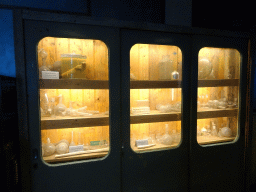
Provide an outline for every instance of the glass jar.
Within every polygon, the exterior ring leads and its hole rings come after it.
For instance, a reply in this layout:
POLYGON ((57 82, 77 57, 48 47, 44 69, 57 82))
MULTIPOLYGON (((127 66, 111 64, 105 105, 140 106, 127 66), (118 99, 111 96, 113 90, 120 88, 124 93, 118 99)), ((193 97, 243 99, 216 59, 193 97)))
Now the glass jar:
POLYGON ((71 53, 73 54, 62 54, 61 57, 61 78, 81 78, 86 79, 86 75, 85 71, 86 65, 85 61, 87 57, 79 54, 71 53))
POLYGON ((170 58, 170 55, 163 55, 162 58, 159 63, 159 79, 164 80, 170 80, 174 78, 172 78, 173 66, 173 62, 170 58))

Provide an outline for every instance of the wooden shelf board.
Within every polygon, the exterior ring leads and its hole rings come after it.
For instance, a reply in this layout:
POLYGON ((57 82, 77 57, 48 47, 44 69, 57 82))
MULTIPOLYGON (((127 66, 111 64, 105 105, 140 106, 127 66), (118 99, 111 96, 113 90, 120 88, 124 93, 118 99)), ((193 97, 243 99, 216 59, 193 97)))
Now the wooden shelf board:
POLYGON ((86 117, 60 117, 58 116, 57 118, 49 117, 42 117, 41 124, 41 129, 60 129, 65 128, 84 127, 101 126, 105 126, 109 125, 109 118, 107 115, 103 115, 99 114, 98 115, 94 115, 86 117))
POLYGON ((39 79, 39 85, 40 89, 109 89, 109 81, 107 80, 94 80, 76 79, 39 79))
POLYGON ((239 109, 208 109, 210 110, 198 111, 197 114, 197 119, 216 118, 219 117, 232 117, 237 116, 238 110, 239 109))
MULTIPOLYGON (((100 152, 98 153, 90 153, 77 155, 64 157, 59 158, 55 158, 55 155, 52 155, 47 157, 43 157, 43 160, 49 163, 57 163, 73 161, 80 160, 92 159, 96 158, 100 158, 105 156, 109 153, 107 152, 100 152)), ((197 139, 198 143, 201 145, 213 144, 217 143, 221 143, 230 142, 235 140, 235 137, 215 137, 211 136, 211 137, 198 136, 197 139)), ((173 143, 175 144, 169 145, 157 144, 154 146, 147 148, 139 149, 136 147, 133 148, 134 151, 138 153, 143 152, 147 152, 160 150, 164 150, 171 149, 178 146, 179 144, 177 143, 173 143)))
MULTIPOLYGON (((130 88, 133 89, 148 89, 167 88, 181 88, 182 86, 182 81, 180 80, 171 80, 167 81, 157 80, 154 81, 150 80, 141 80, 137 81, 131 81, 130 84, 130 88)), ((198 80, 198 87, 214 87, 233 86, 238 86, 239 84, 239 79, 225 79, 221 80, 198 80)))
POLYGON ((231 86, 238 86, 239 84, 239 79, 225 79, 221 80, 198 80, 198 87, 216 87, 231 86))
POLYGON ((67 162, 81 160, 91 159, 100 158, 105 156, 109 153, 107 152, 98 152, 100 153, 95 153, 85 154, 70 156, 58 158, 55 158, 55 155, 47 156, 49 157, 43 157, 43 160, 47 162, 48 163, 56 163, 67 162))
MULTIPOLYGON (((39 79, 39 87, 42 89, 108 89, 109 87, 109 81, 107 80, 95 80, 75 79, 39 79)), ((133 89, 148 89, 169 88, 181 88, 182 86, 182 81, 180 80, 170 80, 166 81, 160 80, 141 80, 139 81, 130 81, 130 88, 133 89)), ((238 86, 239 84, 239 79, 226 79, 222 80, 198 80, 198 87, 213 87, 234 86, 238 86)))
POLYGON ((152 110, 151 109, 150 114, 136 115, 131 115, 130 118, 130 123, 132 124, 147 123, 156 122, 173 121, 177 121, 181 120, 181 114, 180 112, 162 113, 156 110, 152 110))
POLYGON ((205 145, 210 144, 221 143, 233 141, 235 140, 235 137, 219 137, 215 136, 217 137, 212 136, 208 137, 202 136, 197 136, 197 140, 200 145, 205 145))
MULTIPOLYGON (((96 114, 98 115, 94 115, 85 117, 60 117, 60 116, 53 118, 55 117, 42 117, 41 122, 41 128, 42 130, 49 129, 57 129, 68 128, 81 127, 104 126, 108 126, 109 124, 109 116, 101 114, 96 114)), ((162 113, 156 110, 152 110, 151 109, 150 114, 132 115, 131 113, 130 120, 130 124, 151 123, 157 122, 176 121, 180 121, 181 119, 181 112, 162 113)), ((237 116, 238 109, 224 109, 226 110, 218 109, 210 109, 207 111, 198 111, 198 116, 197 114, 198 119, 214 118, 221 117, 232 117, 237 116)))
POLYGON ((148 89, 165 88, 181 88, 181 85, 182 81, 180 80, 174 80, 164 81, 158 80, 154 81, 148 80, 142 80, 140 81, 130 81, 130 88, 133 89, 148 89))

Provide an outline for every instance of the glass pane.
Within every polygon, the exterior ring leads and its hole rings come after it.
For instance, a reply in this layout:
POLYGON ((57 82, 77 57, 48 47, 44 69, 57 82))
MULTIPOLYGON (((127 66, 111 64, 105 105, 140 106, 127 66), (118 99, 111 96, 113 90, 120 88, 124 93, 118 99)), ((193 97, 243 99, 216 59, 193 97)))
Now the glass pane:
POLYGON ((109 151, 109 101, 108 78, 108 50, 106 45, 102 41, 96 40, 59 38, 47 37, 38 42, 38 60, 40 95, 40 111, 41 127, 42 159, 49 163, 60 163, 70 161, 99 158, 106 156, 109 151))
POLYGON ((197 116, 198 119, 197 124, 197 142, 202 145, 212 143, 216 143, 234 141, 238 134, 238 130, 239 98, 239 91, 240 69, 241 58, 240 54, 236 49, 224 48, 207 48, 209 47, 200 49, 198 60, 198 92, 197 107, 198 111, 197 116))
POLYGON ((176 46, 144 44, 135 44, 130 51, 130 78, 131 80, 130 95, 131 118, 130 133, 131 148, 136 152, 155 151, 157 150, 168 149, 178 146, 181 140, 181 117, 182 99, 181 94, 182 64, 182 57, 181 50, 176 46))

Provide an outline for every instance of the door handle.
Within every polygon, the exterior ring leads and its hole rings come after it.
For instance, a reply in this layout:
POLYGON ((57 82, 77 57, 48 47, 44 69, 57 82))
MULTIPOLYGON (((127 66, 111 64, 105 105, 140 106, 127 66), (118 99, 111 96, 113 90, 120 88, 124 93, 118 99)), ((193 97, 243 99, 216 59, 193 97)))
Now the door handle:
POLYGON ((37 160, 38 158, 38 150, 37 149, 33 149, 32 152, 32 154, 33 160, 37 160))

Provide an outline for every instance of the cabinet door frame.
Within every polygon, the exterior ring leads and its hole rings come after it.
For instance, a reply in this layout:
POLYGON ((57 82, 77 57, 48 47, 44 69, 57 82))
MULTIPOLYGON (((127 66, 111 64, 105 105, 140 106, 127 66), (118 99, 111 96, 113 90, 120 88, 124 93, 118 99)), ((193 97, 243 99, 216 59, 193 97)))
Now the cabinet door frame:
POLYGON ((248 38, 217 37, 200 35, 194 35, 193 39, 192 62, 191 79, 195 83, 191 85, 191 132, 190 139, 191 143, 190 150, 190 170, 191 180, 190 187, 192 191, 218 190, 223 191, 232 189, 233 191, 240 190, 238 186, 243 186, 240 191, 243 191, 245 186, 244 183, 245 176, 244 161, 245 146, 246 106, 247 108, 246 101, 247 99, 246 90, 248 59, 248 38), (193 113, 193 111, 197 111, 198 62, 198 58, 199 50, 204 47, 227 48, 233 48, 238 50, 241 55, 240 77, 239 92, 239 109, 240 109, 238 117, 238 137, 232 142, 228 142, 216 144, 212 144, 201 146, 197 143, 197 113, 193 113), (201 161, 201 165, 197 161, 200 156, 201 161), (237 184, 231 187, 232 182, 237 184), (227 172, 221 172, 225 170, 227 172), (225 183, 223 180, 225 177, 225 183), (223 188, 219 188, 221 185, 223 188))
POLYGON ((188 174, 189 137, 189 126, 190 114, 187 106, 189 106, 189 98, 185 95, 189 95, 190 87, 190 67, 189 63, 190 57, 190 43, 191 41, 189 36, 170 33, 162 33, 153 31, 140 31, 121 29, 121 51, 122 73, 122 78, 121 82, 122 88, 122 136, 123 140, 122 157, 122 186, 124 191, 130 191, 143 190, 147 191, 160 190, 167 190, 184 191, 188 190, 188 183, 189 179, 188 174), (182 52, 182 96, 183 105, 181 118, 182 134, 182 141, 180 145, 172 149, 155 151, 150 152, 136 153, 130 148, 130 60, 129 56, 131 47, 137 43, 148 44, 169 45, 178 46, 182 52), (175 160, 177 154, 181 155, 175 160), (161 165, 155 164, 161 161, 161 165), (134 183, 130 186, 128 182, 134 183), (165 174, 165 178, 163 178, 162 174, 165 174), (166 166, 166 170, 164 170, 164 166, 166 166))
POLYGON ((26 82, 27 120, 26 130, 28 130, 27 141, 29 148, 27 156, 31 163, 29 164, 31 183, 31 187, 33 191, 68 191, 72 190, 81 191, 100 191, 104 190, 115 191, 120 191, 121 187, 121 174, 120 161, 121 154, 120 129, 120 75, 119 52, 119 30, 114 27, 109 27, 88 25, 73 23, 67 23, 43 21, 31 20, 23 20, 24 28, 25 65, 25 78, 22 82, 26 82), (109 49, 109 61, 108 65, 109 69, 109 107, 110 113, 109 117, 110 137, 110 150, 108 155, 99 159, 85 160, 55 164, 57 165, 46 164, 42 159, 40 153, 41 149, 40 136, 39 99, 39 87, 37 59, 37 51, 36 47, 38 42, 43 38, 49 36, 67 38, 96 39, 101 40, 106 44, 109 49), (72 182, 73 189, 69 188, 72 182))

